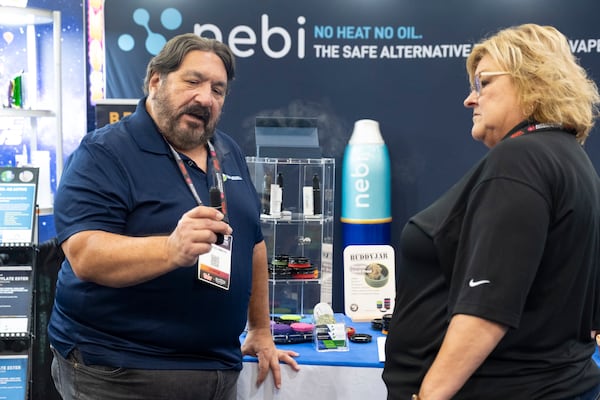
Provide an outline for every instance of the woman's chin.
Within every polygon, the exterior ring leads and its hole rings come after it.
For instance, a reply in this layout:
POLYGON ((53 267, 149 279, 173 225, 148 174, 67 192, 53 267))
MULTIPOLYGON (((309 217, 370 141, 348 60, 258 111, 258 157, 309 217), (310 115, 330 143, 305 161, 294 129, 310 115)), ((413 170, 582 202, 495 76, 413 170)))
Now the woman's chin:
POLYGON ((485 138, 485 136, 484 132, 482 132, 474 127, 473 128, 471 132, 471 135, 474 140, 483 142, 485 138))

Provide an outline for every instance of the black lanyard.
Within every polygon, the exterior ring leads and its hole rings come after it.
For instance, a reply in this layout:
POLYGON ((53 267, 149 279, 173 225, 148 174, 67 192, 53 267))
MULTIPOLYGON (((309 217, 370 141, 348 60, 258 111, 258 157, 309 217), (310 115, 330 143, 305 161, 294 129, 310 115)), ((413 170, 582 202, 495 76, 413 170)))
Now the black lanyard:
MULTIPOLYGON (((210 189, 210 206, 217 208, 225 215, 225 222, 227 219, 227 213, 223 181, 223 176, 215 149, 212 143, 208 141, 209 152, 213 165, 216 186, 213 185, 210 189)), ((188 172, 184 162, 179 154, 165 138, 165 140, 176 161, 182 176, 198 205, 203 205, 203 203, 199 196, 197 191, 188 172)))
POLYGON ((537 124, 530 124, 510 134, 509 133, 509 138, 513 138, 529 133, 546 130, 554 130, 558 129, 560 130, 564 130, 563 124, 553 123, 539 123, 537 124))

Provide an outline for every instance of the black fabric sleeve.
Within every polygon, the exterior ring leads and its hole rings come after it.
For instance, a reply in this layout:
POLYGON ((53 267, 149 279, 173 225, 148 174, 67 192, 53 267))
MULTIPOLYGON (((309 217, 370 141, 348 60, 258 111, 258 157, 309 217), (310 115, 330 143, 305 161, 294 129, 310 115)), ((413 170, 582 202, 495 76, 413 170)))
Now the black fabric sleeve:
POLYGON ((540 192, 525 182, 504 178, 496 178, 482 182, 472 193, 466 211, 451 283, 450 296, 450 306, 451 314, 463 313, 477 316, 498 322, 513 327, 518 327, 520 318, 529 290, 534 279, 543 254, 550 217, 548 203, 540 192))

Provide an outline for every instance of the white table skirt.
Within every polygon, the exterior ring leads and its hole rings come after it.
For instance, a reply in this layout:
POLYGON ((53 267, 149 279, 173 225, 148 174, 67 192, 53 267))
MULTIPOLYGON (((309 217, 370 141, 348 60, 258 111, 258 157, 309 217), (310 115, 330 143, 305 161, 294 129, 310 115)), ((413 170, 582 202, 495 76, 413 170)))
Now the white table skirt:
POLYGON ((257 388, 256 382, 259 365, 255 362, 244 362, 238 383, 238 400, 296 400, 300 399, 315 400, 362 400, 366 399, 373 400, 381 400, 386 399, 387 391, 381 377, 383 368, 355 367, 315 365, 300 365, 300 371, 296 372, 286 365, 281 365, 282 377, 282 386, 280 390, 275 389, 271 373, 263 384, 257 388))

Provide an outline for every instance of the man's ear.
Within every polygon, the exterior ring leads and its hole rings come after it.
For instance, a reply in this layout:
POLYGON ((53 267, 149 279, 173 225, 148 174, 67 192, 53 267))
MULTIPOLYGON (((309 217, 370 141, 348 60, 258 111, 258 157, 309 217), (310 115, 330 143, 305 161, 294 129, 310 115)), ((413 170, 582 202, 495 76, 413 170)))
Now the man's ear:
POLYGON ((160 74, 156 73, 154 73, 150 79, 148 83, 148 94, 152 96, 153 93, 158 87, 161 83, 161 81, 160 74))

